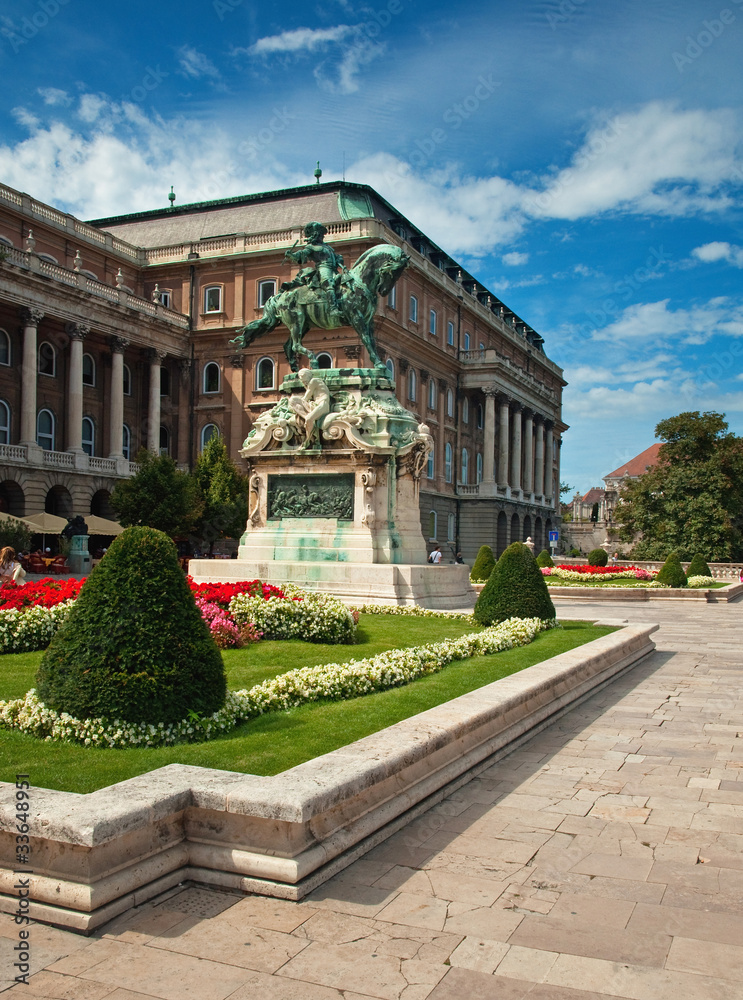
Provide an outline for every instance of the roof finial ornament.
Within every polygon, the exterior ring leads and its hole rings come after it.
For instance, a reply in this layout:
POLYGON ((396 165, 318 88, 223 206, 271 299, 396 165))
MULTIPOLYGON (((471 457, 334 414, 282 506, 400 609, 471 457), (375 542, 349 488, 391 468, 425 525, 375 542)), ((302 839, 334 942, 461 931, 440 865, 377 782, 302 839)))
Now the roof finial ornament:
POLYGON ((322 175, 322 171, 320 167, 319 161, 318 159, 316 168, 314 172, 314 175, 316 179, 316 183, 318 184, 320 183, 320 179, 322 175))
POLYGON ((168 199, 170 203, 170 209, 173 209, 176 198, 174 191, 173 185, 171 185, 171 189, 168 195, 168 199))

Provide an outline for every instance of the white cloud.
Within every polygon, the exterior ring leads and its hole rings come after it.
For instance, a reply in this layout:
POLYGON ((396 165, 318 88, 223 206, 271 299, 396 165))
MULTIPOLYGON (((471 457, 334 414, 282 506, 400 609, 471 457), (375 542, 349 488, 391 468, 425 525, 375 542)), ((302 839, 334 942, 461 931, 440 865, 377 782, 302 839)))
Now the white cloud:
POLYGON ((176 51, 179 59, 180 72, 188 78, 197 79, 205 77, 215 80, 220 78, 220 73, 216 66, 209 60, 207 56, 188 45, 184 45, 176 51))
POLYGON ((648 303, 640 303, 627 307, 614 322, 594 332, 592 339, 598 341, 647 341, 653 343, 666 341, 672 338, 679 339, 687 345, 703 344, 716 335, 743 336, 743 304, 734 302, 726 297, 715 297, 705 304, 674 310, 668 308, 669 299, 648 303))
POLYGON ((720 260, 724 260, 739 268, 743 268, 743 248, 727 242, 712 242, 698 247, 692 250, 692 255, 702 262, 715 262, 720 260))
POLYGON ((298 52, 304 51, 311 52, 324 47, 329 43, 338 42, 354 32, 355 28, 349 25, 340 25, 332 28, 322 29, 301 28, 285 31, 280 34, 262 38, 247 49, 236 48, 234 53, 247 53, 253 55, 265 55, 277 53, 298 52))
POLYGON ((525 252, 520 252, 514 251, 503 255, 502 260, 505 265, 510 266, 518 266, 527 263, 529 258, 529 254, 525 252))
POLYGON ((22 126, 30 130, 36 129, 40 124, 40 120, 34 114, 24 107, 17 107, 12 109, 11 113, 14 119, 22 126))
POLYGON ((45 105, 56 106, 68 106, 72 103, 72 99, 66 91, 52 87, 47 88, 37 88, 37 91, 44 101, 45 105))
POLYGON ((92 94, 83 94, 80 98, 78 110, 78 115, 84 122, 91 123, 95 122, 106 108, 108 102, 103 98, 98 95, 92 94))

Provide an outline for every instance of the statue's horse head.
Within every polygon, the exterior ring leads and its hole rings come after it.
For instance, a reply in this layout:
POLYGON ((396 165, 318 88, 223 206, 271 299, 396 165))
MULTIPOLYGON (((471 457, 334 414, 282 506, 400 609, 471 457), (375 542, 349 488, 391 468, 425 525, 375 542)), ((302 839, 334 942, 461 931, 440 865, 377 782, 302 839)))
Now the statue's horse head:
POLYGON ((384 296, 388 295, 396 281, 410 262, 410 257, 399 247, 388 244, 382 244, 371 248, 362 254, 351 269, 355 276, 369 288, 375 295, 384 296))

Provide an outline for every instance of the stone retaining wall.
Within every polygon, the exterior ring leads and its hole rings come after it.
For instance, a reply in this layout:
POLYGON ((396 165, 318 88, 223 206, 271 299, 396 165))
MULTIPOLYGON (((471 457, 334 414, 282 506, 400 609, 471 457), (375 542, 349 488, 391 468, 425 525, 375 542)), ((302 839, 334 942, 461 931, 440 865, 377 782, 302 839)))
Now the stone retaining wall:
MULTIPOLYGON (((184 881, 297 900, 362 855, 544 724, 656 648, 650 637, 658 625, 631 625, 406 720, 359 741, 274 776, 266 777, 174 764, 85 795, 35 788, 31 774, 31 918, 88 934, 122 912, 184 881)), ((0 866, 0 911, 15 912, 15 787, 0 782, 0 866)))

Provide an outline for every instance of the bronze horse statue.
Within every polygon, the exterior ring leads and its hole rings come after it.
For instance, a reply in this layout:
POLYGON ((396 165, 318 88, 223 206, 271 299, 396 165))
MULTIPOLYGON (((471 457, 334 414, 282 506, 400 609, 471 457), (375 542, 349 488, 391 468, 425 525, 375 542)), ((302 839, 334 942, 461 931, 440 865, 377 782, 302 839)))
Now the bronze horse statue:
POLYGON ((334 289, 304 284, 277 293, 266 302, 263 316, 241 328, 232 343, 244 348, 259 337, 272 331, 282 322, 291 333, 283 348, 293 372, 299 371, 299 355, 306 355, 313 370, 319 368, 316 355, 302 344, 305 334, 314 327, 330 330, 349 325, 356 331, 368 353, 374 368, 386 369, 377 352, 374 335, 374 318, 378 296, 387 296, 411 259, 400 247, 382 243, 366 250, 352 267, 334 276, 334 289))

